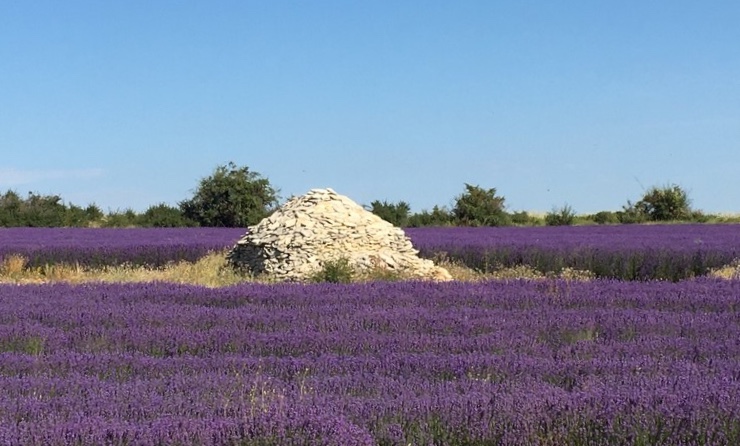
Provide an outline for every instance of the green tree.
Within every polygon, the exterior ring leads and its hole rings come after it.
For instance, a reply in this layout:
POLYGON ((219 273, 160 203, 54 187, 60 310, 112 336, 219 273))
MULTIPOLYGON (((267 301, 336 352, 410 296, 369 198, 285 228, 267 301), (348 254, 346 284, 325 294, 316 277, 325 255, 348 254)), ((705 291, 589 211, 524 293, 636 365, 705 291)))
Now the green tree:
POLYGON ((250 171, 248 167, 239 167, 231 162, 224 166, 218 166, 210 177, 201 179, 199 185, 191 199, 180 202, 179 206, 184 216, 194 221, 201 226, 220 227, 244 227, 256 224, 268 215, 278 203, 277 191, 270 185, 269 181, 258 173, 250 171))
POLYGON ((84 210, 86 216, 89 223, 95 223, 99 222, 104 218, 104 214, 98 205, 92 203, 87 206, 84 210))
POLYGON ((23 204, 23 201, 17 192, 9 190, 0 197, 0 226, 7 227, 20 226, 21 217, 20 215, 23 204))
POLYGON ((73 227, 82 227, 87 226, 89 220, 85 210, 81 207, 73 204, 69 204, 66 209, 64 216, 64 226, 73 227))
POLYGON ((385 220, 398 227, 404 227, 408 226, 410 208, 409 204, 403 201, 399 201, 398 203, 390 203, 386 201, 380 201, 376 200, 371 203, 369 210, 376 215, 385 220))
POLYGON ((61 197, 57 195, 44 196, 33 192, 29 192, 28 196, 21 207, 21 221, 25 223, 24 226, 41 227, 57 227, 64 226, 67 209, 63 203, 61 197))
POLYGON ((486 189, 465 183, 465 192, 456 198, 456 202, 453 210, 453 214, 457 223, 464 226, 501 226, 511 224, 510 216, 506 213, 504 203, 506 198, 496 195, 496 188, 486 189))
POLYGON ((691 202, 686 191, 679 186, 675 185, 659 187, 654 186, 647 191, 639 201, 633 204, 629 200, 622 214, 622 222, 638 222, 647 220, 652 221, 670 221, 691 220, 696 213, 691 207, 691 202))

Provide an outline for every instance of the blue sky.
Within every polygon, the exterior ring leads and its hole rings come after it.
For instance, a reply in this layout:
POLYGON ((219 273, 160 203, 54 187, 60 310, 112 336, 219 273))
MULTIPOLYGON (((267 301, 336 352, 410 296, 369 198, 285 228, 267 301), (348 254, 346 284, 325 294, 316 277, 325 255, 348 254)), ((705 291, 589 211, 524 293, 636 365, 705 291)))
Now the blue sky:
POLYGON ((467 183, 498 189, 510 210, 546 211, 568 204, 580 213, 620 209, 628 200, 637 201, 646 188, 676 183, 688 190, 696 208, 711 212, 740 212, 740 2, 734 1, 389 1, 22 1, 0 0, 0 190, 60 195, 68 204, 98 204, 104 211, 130 208, 140 211, 160 202, 173 205, 192 196, 199 180, 230 161, 263 174, 286 198, 316 187, 330 187, 364 205, 374 200, 408 201, 414 211, 452 203, 467 183))

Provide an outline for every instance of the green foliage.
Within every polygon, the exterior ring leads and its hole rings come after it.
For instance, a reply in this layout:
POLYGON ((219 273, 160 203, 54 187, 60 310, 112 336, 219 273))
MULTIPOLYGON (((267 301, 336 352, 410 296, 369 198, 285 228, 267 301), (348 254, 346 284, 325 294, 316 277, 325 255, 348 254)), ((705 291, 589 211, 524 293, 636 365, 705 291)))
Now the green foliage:
POLYGON ((354 271, 347 258, 339 258, 339 259, 328 261, 324 263, 322 269, 315 274, 311 278, 313 282, 345 283, 350 283, 352 280, 354 275, 354 271))
POLYGON ((540 224, 540 220, 536 217, 531 215, 525 211, 518 211, 511 214, 510 215, 511 222, 516 225, 529 226, 534 226, 540 224))
POLYGON ((64 226, 64 217, 67 210, 60 197, 56 195, 44 196, 34 193, 29 193, 24 203, 23 210, 23 215, 28 226, 51 227, 55 227, 64 226))
POLYGON ((400 201, 397 203, 390 203, 385 200, 381 202, 375 199, 371 204, 369 209, 372 213, 389 222, 397 227, 404 227, 408 226, 409 220, 410 205, 404 201, 400 201))
POLYGON ((128 208, 122 211, 118 210, 109 212, 107 216, 103 219, 102 224, 103 227, 135 227, 139 225, 139 217, 133 209, 128 208))
POLYGON ((647 221, 684 221, 691 220, 695 212, 691 208, 687 192, 677 185, 660 187, 652 187, 643 195, 642 199, 633 204, 629 200, 623 211, 622 223, 629 223, 647 221))
POLYGON ((6 227, 17 226, 23 226, 20 224, 21 218, 21 209, 23 205, 23 201, 19 195, 14 191, 9 190, 0 197, 0 226, 6 227))
POLYGON ((692 210, 690 214, 689 220, 693 222, 702 223, 706 223, 710 221, 711 220, 711 216, 705 214, 700 210, 692 210))
POLYGON ((64 213, 63 219, 64 223, 63 226, 74 227, 81 227, 86 226, 89 221, 88 215, 86 214, 85 209, 82 208, 73 204, 70 204, 64 213))
POLYGON ((618 213, 613 212, 609 211, 601 211, 589 217, 591 220, 598 224, 614 224, 619 223, 620 219, 618 213))
POLYGON ((435 205, 431 211, 424 210, 418 213, 411 215, 408 220, 408 227, 442 226, 449 226, 453 223, 454 217, 450 211, 446 208, 435 205))
POLYGON ((84 212, 87 218, 88 223, 93 222, 97 222, 103 219, 104 215, 101 209, 97 205, 93 203, 88 205, 84 210, 84 212))
POLYGON ((194 226, 195 222, 187 219, 179 208, 170 206, 164 203, 162 203, 149 207, 138 219, 139 225, 147 227, 181 227, 194 226))
POLYGON ((68 209, 61 201, 60 197, 55 195, 45 196, 36 193, 30 192, 26 198, 22 198, 14 191, 7 191, 4 195, 0 196, 0 225, 5 226, 23 226, 46 227, 54 227, 65 226, 68 218, 68 209))
POLYGON ((85 208, 71 204, 67 205, 63 203, 61 197, 54 195, 45 195, 29 192, 26 198, 22 198, 17 192, 9 190, 0 196, 0 226, 7 227, 65 227, 73 226, 84 227, 100 221, 103 215, 99 208, 93 204, 89 205, 85 208))
POLYGON ((575 220, 576 214, 574 210, 571 206, 567 204, 558 209, 554 209, 550 212, 546 214, 545 219, 546 225, 551 226, 564 226, 573 225, 575 220))
POLYGON ((504 202, 505 198, 496 195, 496 189, 492 188, 487 190, 477 186, 472 185, 465 183, 466 191, 456 198, 456 202, 453 212, 457 224, 464 226, 502 226, 511 224, 511 219, 505 211, 504 202))
POLYGON ((636 208, 632 203, 628 201, 627 205, 625 205, 622 211, 615 212, 618 218, 619 223, 624 224, 634 224, 643 223, 648 221, 648 216, 643 213, 636 208))
POLYGON ((256 224, 269 214, 278 201, 277 192, 270 184, 268 180, 257 173, 250 171, 248 167, 238 167, 232 161, 227 165, 217 167, 212 175, 201 180, 192 198, 179 203, 183 216, 196 222, 201 226, 220 227, 244 227, 256 224))

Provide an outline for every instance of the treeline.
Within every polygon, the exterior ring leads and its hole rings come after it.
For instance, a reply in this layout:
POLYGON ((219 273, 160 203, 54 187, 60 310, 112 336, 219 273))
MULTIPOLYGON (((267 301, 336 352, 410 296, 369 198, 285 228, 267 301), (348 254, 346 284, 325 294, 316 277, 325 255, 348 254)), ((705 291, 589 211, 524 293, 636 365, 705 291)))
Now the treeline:
POLYGON ((385 201, 373 201, 369 207, 372 212, 397 226, 408 227, 439 226, 537 226, 544 225, 555 226, 583 224, 624 224, 658 222, 698 222, 723 221, 722 217, 707 215, 691 207, 688 195, 680 186, 653 187, 636 203, 629 202, 619 211, 604 211, 593 214, 579 215, 569 204, 555 209, 543 215, 533 215, 525 211, 509 212, 505 209, 505 197, 497 195, 496 189, 485 189, 475 185, 465 184, 465 191, 455 198, 455 203, 452 209, 436 206, 430 211, 411 214, 409 204, 403 201, 392 203, 385 201))
MULTIPOLYGON (((141 214, 130 209, 104 212, 94 203, 83 207, 65 203, 59 195, 46 196, 31 192, 25 197, 10 189, 0 196, 0 227, 185 227, 192 226, 215 227, 244 227, 255 224, 278 207, 278 192, 266 178, 248 168, 229 163, 217 167, 211 175, 201 179, 193 196, 173 206, 162 203, 151 206, 141 214)), ((507 211, 504 198, 493 188, 488 189, 465 183, 464 190, 455 198, 453 207, 435 206, 430 210, 412 213, 410 204, 404 201, 392 202, 375 200, 365 208, 398 227, 451 226, 519 226, 593 224, 620 224, 658 222, 740 222, 740 217, 732 218, 708 215, 692 207, 687 192, 678 185, 652 187, 636 202, 627 201, 620 211, 604 211, 588 215, 579 215, 571 206, 566 204, 543 215, 533 215, 525 211, 507 211)))
POLYGON ((0 227, 172 227, 197 226, 197 223, 184 217, 180 209, 164 204, 152 206, 143 213, 137 213, 130 209, 105 213, 96 204, 90 204, 83 208, 74 204, 65 204, 59 195, 41 195, 31 192, 25 197, 20 196, 16 191, 10 190, 0 196, 0 227))

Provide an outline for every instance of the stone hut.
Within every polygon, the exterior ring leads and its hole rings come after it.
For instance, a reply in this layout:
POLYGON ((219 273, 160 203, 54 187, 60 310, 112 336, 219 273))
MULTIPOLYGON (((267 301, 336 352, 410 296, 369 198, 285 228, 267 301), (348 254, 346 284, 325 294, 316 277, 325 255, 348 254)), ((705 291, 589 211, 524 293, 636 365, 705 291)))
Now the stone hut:
POLYGON ((311 189, 307 194, 292 198, 268 217, 248 229, 247 233, 240 239, 228 254, 228 261, 232 266, 249 271, 256 275, 265 274, 274 279, 284 281, 304 281, 320 271, 327 262, 345 259, 356 272, 368 271, 380 268, 397 273, 402 277, 437 280, 452 280, 449 273, 429 260, 420 258, 404 231, 368 211, 347 197, 328 189, 311 189))

